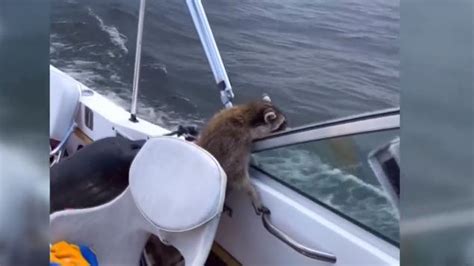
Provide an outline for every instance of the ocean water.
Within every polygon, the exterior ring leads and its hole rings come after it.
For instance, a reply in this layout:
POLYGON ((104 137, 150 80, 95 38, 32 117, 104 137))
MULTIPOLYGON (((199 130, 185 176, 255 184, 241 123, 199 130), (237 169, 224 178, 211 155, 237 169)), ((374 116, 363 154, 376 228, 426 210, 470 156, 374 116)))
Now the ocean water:
MULTIPOLYGON (((255 1, 207 0, 204 4, 236 96, 235 103, 241 103, 260 97, 263 92, 269 93, 273 100, 289 118, 289 127, 371 111, 399 106, 399 0, 348 0, 326 1, 300 0, 265 0, 255 1)), ((138 111, 140 116, 152 122, 171 128, 181 124, 201 124, 221 107, 218 91, 184 1, 148 1, 145 19, 138 111)), ((94 1, 90 0, 52 0, 50 63, 128 109, 131 95, 139 1, 113 0, 94 1)), ((276 163, 272 170, 289 177, 285 180, 296 186, 326 189, 334 186, 329 183, 347 186, 345 193, 359 193, 356 198, 345 195, 348 200, 360 200, 359 208, 346 211, 370 221, 365 222, 382 228, 392 238, 398 239, 398 216, 392 212, 379 187, 369 181, 363 171, 355 173, 330 164, 330 160, 315 150, 309 154, 307 149, 286 150, 296 162, 276 163), (309 167, 310 173, 288 172, 288 164, 295 169, 309 167), (380 211, 381 215, 373 215, 374 208, 380 211)), ((376 138, 372 141, 363 141, 364 151, 384 143, 376 138)), ((336 205, 335 201, 326 193, 325 203, 336 205)), ((266 163, 270 162, 275 158, 267 158, 266 163)))
MULTIPOLYGON (((233 87, 236 94, 236 104, 260 97, 266 91, 288 116, 292 126, 391 107, 399 105, 399 0, 365 0, 311 1, 305 0, 279 1, 275 0, 251 1, 210 0, 205 2, 205 7, 233 87)), ((184 123, 202 122, 221 107, 217 89, 184 1, 148 1, 145 19, 140 88, 140 113, 149 120, 168 126, 184 123)), ((139 1, 111 0, 100 1, 82 0, 53 0, 51 22, 51 63, 72 75, 87 85, 109 96, 121 105, 128 107, 131 94, 138 8, 139 1)))

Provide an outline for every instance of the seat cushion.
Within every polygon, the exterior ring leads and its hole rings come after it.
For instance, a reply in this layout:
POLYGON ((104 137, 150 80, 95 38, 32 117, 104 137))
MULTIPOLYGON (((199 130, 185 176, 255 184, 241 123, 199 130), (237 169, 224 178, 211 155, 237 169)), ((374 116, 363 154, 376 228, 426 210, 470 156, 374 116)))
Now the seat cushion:
POLYGON ((226 176, 223 170, 215 158, 205 150, 194 144, 174 137, 159 137, 148 140, 137 155, 131 165, 129 178, 131 193, 138 208, 149 222, 160 229, 171 232, 180 232, 193 229, 209 221, 222 211, 225 196, 226 176))
POLYGON ((64 138, 68 130, 73 124, 80 97, 80 90, 79 85, 76 81, 52 66, 50 66, 50 138, 60 141, 64 138))

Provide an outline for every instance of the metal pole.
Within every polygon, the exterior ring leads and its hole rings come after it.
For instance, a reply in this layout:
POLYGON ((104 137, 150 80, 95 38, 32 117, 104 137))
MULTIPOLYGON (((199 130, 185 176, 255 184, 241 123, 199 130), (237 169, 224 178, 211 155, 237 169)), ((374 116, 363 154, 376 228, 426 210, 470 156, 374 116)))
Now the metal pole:
POLYGON ((133 87, 132 98, 131 109, 130 113, 131 113, 130 121, 134 122, 138 122, 136 115, 137 109, 138 89, 139 85, 140 63, 141 56, 142 40, 143 30, 144 18, 145 12, 146 0, 140 0, 139 19, 138 23, 137 38, 136 46, 135 63, 134 68, 133 87))
POLYGON ((226 108, 232 107, 232 100, 234 96, 230 82, 228 77, 217 46, 204 9, 200 0, 186 0, 187 5, 191 15, 202 45, 208 60, 216 82, 218 87, 220 89, 221 99, 226 108))

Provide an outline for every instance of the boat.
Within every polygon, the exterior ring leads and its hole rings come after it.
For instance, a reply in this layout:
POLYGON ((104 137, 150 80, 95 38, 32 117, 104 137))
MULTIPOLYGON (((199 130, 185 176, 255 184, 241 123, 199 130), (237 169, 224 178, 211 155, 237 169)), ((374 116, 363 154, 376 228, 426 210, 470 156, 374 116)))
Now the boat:
MULTIPOLYGON (((161 127, 137 116, 140 60, 145 6, 145 0, 141 0, 140 5, 131 110, 124 109, 55 67, 50 65, 50 144, 51 166, 54 167, 74 157, 90 145, 108 138, 118 137, 143 143, 131 163, 129 183, 103 204, 81 208, 55 211, 50 215, 51 241, 65 240, 90 246, 97 254, 100 265, 158 265, 153 260, 154 247, 148 240, 152 235, 165 246, 174 246, 182 256, 177 265, 318 265, 400 265, 400 252, 398 231, 400 112, 398 108, 384 110, 301 126, 273 134, 254 143, 250 171, 251 179, 268 211, 260 214, 255 212, 246 195, 239 192, 231 193, 224 202, 226 175, 213 156, 191 143, 196 134, 193 129, 184 125, 177 130, 161 127), (329 184, 316 194, 299 178, 325 178, 329 184), (294 153, 299 150, 310 157, 305 164, 294 153), (367 201, 375 202, 376 209, 367 209, 362 204, 367 201), (389 224, 383 218, 393 214, 393 223, 389 224), (374 223, 371 219, 378 215, 383 216, 374 223), (342 177, 337 180, 331 177, 335 174, 342 177), (365 197, 364 193, 371 193, 376 196, 365 197), (348 191, 352 193, 350 197, 345 197, 348 191)), ((186 0, 187 5, 215 79, 224 107, 231 108, 234 94, 204 9, 200 0, 186 0)), ((82 181, 88 183, 92 177, 84 176, 82 181)))

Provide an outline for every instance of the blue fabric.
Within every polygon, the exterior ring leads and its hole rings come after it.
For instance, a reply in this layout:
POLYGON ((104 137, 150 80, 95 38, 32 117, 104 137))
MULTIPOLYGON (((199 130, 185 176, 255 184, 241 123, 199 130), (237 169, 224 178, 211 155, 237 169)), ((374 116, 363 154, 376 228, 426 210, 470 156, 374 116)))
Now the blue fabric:
POLYGON ((79 245, 80 250, 83 257, 89 262, 90 266, 99 266, 97 258, 93 251, 89 248, 87 246, 79 245))

